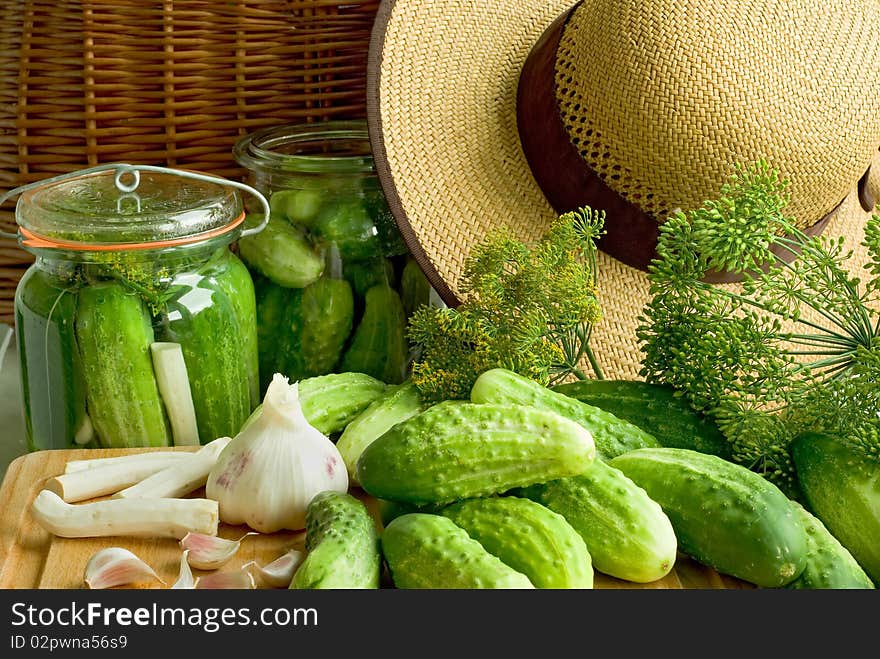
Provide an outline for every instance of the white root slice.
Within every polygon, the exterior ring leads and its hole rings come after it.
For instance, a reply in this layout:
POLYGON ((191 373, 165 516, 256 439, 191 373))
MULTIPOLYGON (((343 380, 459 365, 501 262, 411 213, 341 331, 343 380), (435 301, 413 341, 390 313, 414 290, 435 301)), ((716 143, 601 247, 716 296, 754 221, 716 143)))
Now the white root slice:
POLYGON ((165 406, 171 426, 173 441, 176 446, 196 446, 200 444, 196 415, 185 360, 180 344, 171 342, 153 342, 150 347, 155 374, 159 391, 165 406))
POLYGON ((157 580, 164 584, 164 582, 148 564, 127 549, 115 547, 98 550, 89 560, 85 568, 84 581, 90 589, 102 589, 153 580, 157 580))
POLYGON ((255 581, 252 575, 243 568, 241 570, 220 572, 214 572, 210 574, 199 577, 196 585, 196 589, 256 589, 255 581))
POLYGON ((178 580, 169 588, 174 589, 195 589, 198 581, 193 575, 188 562, 188 558, 189 550, 184 550, 181 557, 178 580))
POLYGON ((193 453, 184 451, 178 451, 156 450, 119 456, 78 460, 72 460, 66 463, 64 473, 66 474, 98 468, 102 468, 115 465, 128 466, 132 468, 141 463, 154 463, 169 466, 181 460, 192 457, 193 453))
POLYGON ((297 549, 292 549, 262 567, 257 562, 252 562, 262 582, 271 587, 278 588, 288 588, 296 571, 305 558, 305 553, 297 549))
POLYGON ((35 498, 31 508, 32 514, 44 529, 57 536, 70 538, 115 536, 164 537, 182 538, 189 532, 217 534, 219 520, 219 507, 216 501, 209 499, 111 499, 75 505, 64 502, 55 492, 43 489, 35 498))
MULTIPOLYGON (((118 463, 67 473, 49 479, 44 486, 59 495, 65 502, 71 503, 118 492, 123 489, 127 488, 168 467, 168 460, 154 458, 150 460, 145 459, 135 463, 118 463)), ((180 459, 170 464, 181 464, 180 459)), ((189 459, 195 457, 190 455, 189 459)))
POLYGON ((242 540, 251 535, 259 535, 255 532, 248 532, 238 540, 230 540, 211 535, 192 533, 187 534, 180 542, 181 547, 187 551, 189 565, 197 569, 206 570, 217 570, 230 560, 239 550, 242 540))
POLYGON ((79 426, 76 430, 74 436, 74 442, 79 446, 84 446, 90 443, 94 439, 95 435, 94 427, 88 414, 84 414, 83 418, 79 426))
POLYGON ((228 437, 223 437, 210 442, 191 455, 191 459, 174 464, 115 494, 114 498, 125 498, 129 499, 142 498, 146 499, 182 497, 200 488, 205 486, 210 472, 221 452, 232 439, 228 437))

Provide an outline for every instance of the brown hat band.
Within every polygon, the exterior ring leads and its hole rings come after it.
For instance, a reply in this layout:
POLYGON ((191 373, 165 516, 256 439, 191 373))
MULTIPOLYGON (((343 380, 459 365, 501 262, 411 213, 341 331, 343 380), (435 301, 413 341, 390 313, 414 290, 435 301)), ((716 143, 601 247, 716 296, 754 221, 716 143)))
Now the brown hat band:
MULTIPOLYGON (((552 23, 533 47, 522 68, 517 91, 517 121, 520 140, 533 176, 547 199, 558 214, 586 206, 607 211, 605 234, 598 243, 601 250, 629 266, 645 271, 656 255, 656 245, 659 235, 659 222, 616 192, 587 164, 571 141, 559 111, 555 86, 555 69, 560 42, 567 22, 579 5, 575 5, 552 23)), ((819 235, 842 205, 842 200, 837 207, 814 224, 804 230, 807 235, 819 235)), ((742 278, 730 273, 710 273, 705 280, 712 282, 733 282, 742 278)), ((787 261, 794 257, 789 251, 778 255, 787 261)), ((865 189, 866 173, 859 192, 865 189)), ((861 197, 864 206, 867 194, 862 193, 861 197)))

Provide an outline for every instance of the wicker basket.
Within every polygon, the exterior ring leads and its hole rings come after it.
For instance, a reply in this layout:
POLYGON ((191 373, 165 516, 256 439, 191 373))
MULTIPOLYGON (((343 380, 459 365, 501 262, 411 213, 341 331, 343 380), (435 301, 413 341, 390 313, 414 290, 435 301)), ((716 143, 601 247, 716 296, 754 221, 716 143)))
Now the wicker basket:
MULTIPOLYGON (((0 3, 0 189, 5 190, 52 175, 112 161, 185 167, 239 179, 245 175, 230 156, 236 138, 257 128, 282 123, 365 116, 366 57, 378 0, 222 0, 19 0, 0 3)), ((0 241, 0 322, 13 323, 14 288, 32 258, 11 241, 0 241)), ((14 231, 13 202, 0 209, 0 229, 14 231)))

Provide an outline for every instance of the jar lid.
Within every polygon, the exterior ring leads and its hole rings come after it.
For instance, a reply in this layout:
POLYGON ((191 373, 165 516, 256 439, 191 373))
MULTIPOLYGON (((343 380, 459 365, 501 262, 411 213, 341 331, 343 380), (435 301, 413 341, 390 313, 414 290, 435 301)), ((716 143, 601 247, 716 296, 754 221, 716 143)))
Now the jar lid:
POLYGON ((334 173, 341 174, 372 174, 375 170, 366 122, 361 120, 345 121, 330 121, 306 124, 289 124, 270 127, 246 135, 237 141, 233 149, 234 158, 239 164, 252 170, 265 170, 277 173, 318 174, 334 173))
POLYGON ((243 205, 237 190, 221 182, 185 177, 174 170, 152 171, 131 166, 126 168, 107 169, 52 179, 23 192, 17 201, 16 216, 22 235, 31 240, 33 245, 42 247, 65 246, 89 249, 110 246, 121 248, 137 246, 151 247, 200 241, 234 229, 243 221, 243 205))

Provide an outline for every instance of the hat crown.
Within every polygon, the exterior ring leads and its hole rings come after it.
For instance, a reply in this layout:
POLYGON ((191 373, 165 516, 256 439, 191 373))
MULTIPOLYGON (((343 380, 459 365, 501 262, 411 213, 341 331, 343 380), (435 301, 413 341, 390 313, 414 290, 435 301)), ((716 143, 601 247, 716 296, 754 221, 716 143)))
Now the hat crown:
POLYGON ((693 0, 585 0, 569 15, 556 53, 555 90, 560 117, 572 143, 588 166, 616 193, 659 221, 674 209, 697 206, 717 193, 718 182, 727 178, 735 164, 765 159, 791 180, 789 211, 800 226, 810 226, 837 206, 863 174, 880 142, 880 5, 873 0, 729 0, 722 3, 693 0))

